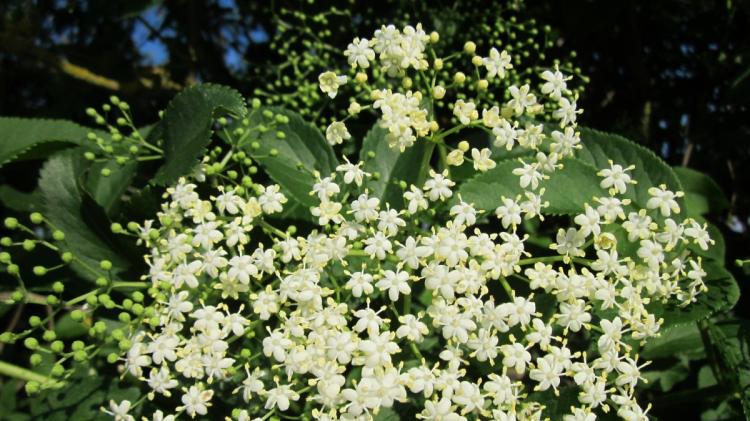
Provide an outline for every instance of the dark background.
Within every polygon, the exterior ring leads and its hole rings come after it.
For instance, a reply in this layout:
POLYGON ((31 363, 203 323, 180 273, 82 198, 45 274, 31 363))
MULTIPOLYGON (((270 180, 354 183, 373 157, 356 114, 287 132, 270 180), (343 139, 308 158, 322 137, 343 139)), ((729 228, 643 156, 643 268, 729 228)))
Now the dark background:
MULTIPOLYGON (((736 312, 744 318, 750 317, 749 290, 744 272, 732 262, 749 257, 750 236, 748 232, 750 165, 750 0, 660 0, 628 1, 594 0, 543 1, 446 1, 415 2, 403 0, 279 1, 206 0, 124 1, 0 0, 0 115, 70 119, 90 126, 84 109, 103 104, 112 93, 130 102, 136 121, 144 125, 155 121, 158 112, 179 89, 197 82, 212 82, 230 85, 249 97, 275 84, 280 65, 290 59, 275 41, 280 25, 292 25, 332 6, 349 11, 346 16, 318 26, 330 28, 332 34, 322 34, 334 48, 342 51, 354 36, 367 36, 383 22, 424 22, 427 30, 446 14, 465 15, 463 26, 472 21, 472 13, 507 18, 509 14, 550 26, 557 52, 579 67, 589 82, 578 104, 585 110, 580 120, 582 125, 623 135, 652 149, 672 165, 684 165, 709 174, 719 183, 731 204, 728 213, 710 216, 726 237, 728 264, 744 291, 736 312), (283 12, 283 8, 296 10, 298 14, 283 12)), ((30 189, 35 185, 37 167, 32 163, 0 169, 0 182, 30 189)), ((294 87, 295 80, 287 80, 282 87, 294 87)), ((684 414, 690 420, 697 414, 684 414)))

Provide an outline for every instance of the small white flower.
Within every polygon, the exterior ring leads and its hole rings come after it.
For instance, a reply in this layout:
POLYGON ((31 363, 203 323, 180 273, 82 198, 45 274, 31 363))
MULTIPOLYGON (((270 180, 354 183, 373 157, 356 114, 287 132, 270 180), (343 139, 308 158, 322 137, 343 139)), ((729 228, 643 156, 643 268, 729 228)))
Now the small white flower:
POLYGON ((193 418, 197 415, 207 415, 208 406, 211 406, 210 401, 213 395, 213 390, 203 390, 196 386, 192 386, 186 390, 181 399, 185 410, 188 415, 193 418))
POLYGON ((325 93, 331 98, 335 98, 337 94, 339 87, 347 82, 347 76, 337 76, 334 72, 328 71, 319 75, 318 79, 319 83, 320 89, 325 93))
POLYGON ((131 406, 131 401, 126 400, 121 401, 118 405, 114 400, 110 400, 109 405, 109 410, 101 409, 106 413, 113 416, 115 421, 134 421, 134 416, 127 414, 130 410, 131 406))
POLYGON ((496 163, 490 158, 491 152, 489 148, 484 148, 481 150, 474 148, 471 151, 472 158, 474 162, 473 165, 475 170, 482 172, 488 171, 496 166, 496 163))
POLYGON ((326 139, 330 145, 342 144, 346 140, 350 139, 351 135, 348 131, 344 123, 339 121, 334 121, 327 127, 326 132, 326 139))
POLYGON ((511 63, 511 56, 505 51, 500 52, 494 47, 490 49, 489 57, 482 58, 482 63, 486 68, 488 73, 486 78, 491 79, 496 76, 501 79, 505 78, 506 70, 510 69, 514 66, 511 63))

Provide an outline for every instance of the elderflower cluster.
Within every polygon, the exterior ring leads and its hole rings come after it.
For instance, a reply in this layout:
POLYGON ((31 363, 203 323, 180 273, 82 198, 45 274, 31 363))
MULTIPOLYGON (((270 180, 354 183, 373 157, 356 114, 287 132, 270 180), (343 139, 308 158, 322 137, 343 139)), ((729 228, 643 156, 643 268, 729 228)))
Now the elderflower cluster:
MULTIPOLYGON (((276 226, 291 201, 280 186, 259 178, 249 187, 213 177, 202 183, 185 177, 168 190, 156 221, 145 222, 140 239, 150 250, 147 257, 155 315, 151 323, 130 328, 132 345, 122 360, 126 372, 148 384, 151 398, 175 395, 177 404, 153 414, 153 420, 182 415, 219 418, 212 407, 235 408, 233 419, 244 420, 305 414, 320 420, 366 420, 406 402, 417 419, 462 421, 471 419, 538 420, 549 416, 546 402, 562 392, 575 397, 563 420, 588 421, 612 411, 625 420, 647 420, 647 410, 637 401, 636 386, 643 381, 636 344, 657 335, 662 322, 651 310, 652 303, 689 305, 705 288, 701 259, 692 255, 688 245, 706 249, 712 244, 704 225, 680 217, 680 194, 662 186, 651 188, 642 210, 626 196, 635 183, 625 163, 611 163, 599 173, 606 196, 594 197, 558 231, 554 242, 543 252, 528 245, 522 222, 540 220, 547 205, 544 185, 579 147, 575 102, 566 89, 566 77, 556 70, 543 73, 540 95, 554 103, 550 129, 530 118, 544 112, 529 85, 511 86, 506 103, 483 106, 463 97, 449 101, 451 128, 437 128, 438 108, 419 109, 421 99, 437 101, 430 86, 416 93, 374 90, 374 108, 380 110, 391 137, 382 140, 403 151, 415 142, 434 142, 443 148, 458 129, 472 127, 488 133, 494 148, 472 149, 473 168, 481 173, 495 167, 491 152, 527 150, 514 172, 523 195, 496 198, 500 204, 492 214, 463 199, 449 170, 471 146, 462 140, 423 181, 402 184, 397 204, 370 188, 383 175, 364 170, 370 156, 340 164, 332 174, 315 174, 305 232, 276 226), (625 248, 637 247, 636 257, 622 257, 625 248)), ((371 67, 370 45, 386 69, 425 71, 424 46, 428 38, 419 26, 401 31, 385 26, 371 41, 356 40, 347 52, 353 66, 371 67)), ((508 64, 504 53, 490 51, 486 60, 477 60, 490 77, 501 77, 508 64)), ((116 419, 128 419, 131 406, 126 400, 109 408, 116 419)))

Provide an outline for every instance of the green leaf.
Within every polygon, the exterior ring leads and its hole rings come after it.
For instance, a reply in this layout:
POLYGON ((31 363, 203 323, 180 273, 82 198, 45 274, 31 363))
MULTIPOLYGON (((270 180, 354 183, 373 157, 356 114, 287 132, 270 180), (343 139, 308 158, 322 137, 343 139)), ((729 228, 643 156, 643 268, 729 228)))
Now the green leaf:
POLYGON ((224 86, 211 84, 199 84, 191 87, 178 94, 169 104, 160 123, 161 128, 152 130, 153 136, 164 137, 164 156, 165 162, 152 181, 157 184, 164 185, 173 183, 180 177, 190 172, 195 166, 211 139, 214 117, 218 110, 222 110, 234 117, 242 117, 246 115, 247 111, 244 100, 240 93, 230 88, 224 86))
POLYGON ((87 134, 92 130, 65 120, 30 119, 7 117, 0 117, 0 166, 12 161, 23 158, 38 157, 46 156, 50 152, 56 151, 65 146, 74 145, 84 145, 87 134), (52 148, 48 148, 47 153, 34 153, 33 148, 38 148, 45 144, 54 144, 52 148))
POLYGON ((44 199, 44 213, 54 227, 64 232, 65 236, 63 249, 71 251, 76 258, 70 265, 84 279, 94 280, 105 273, 98 266, 101 260, 108 260, 112 262, 114 273, 124 270, 128 265, 127 260, 119 253, 113 249, 111 240, 103 236, 99 230, 103 227, 91 227, 84 216, 84 194, 79 187, 79 181, 82 176, 80 151, 73 151, 63 152, 54 156, 47 161, 40 172, 39 188, 44 199))
POLYGON ((704 345, 702 340, 700 331, 696 323, 689 323, 665 329, 661 329, 660 336, 650 339, 645 346, 640 352, 641 356, 649 360, 673 357, 678 354, 685 353, 689 354, 698 358, 705 355, 704 345))
POLYGON ((665 306, 659 302, 649 305, 650 310, 660 317, 664 318, 663 329, 705 319, 714 314, 731 309, 738 302, 740 295, 740 290, 733 276, 718 262, 708 260, 703 262, 703 268, 707 274, 704 280, 709 290, 698 295, 697 301, 683 308, 672 306, 665 306))
POLYGON ((434 145, 424 139, 420 139, 411 147, 402 152, 397 149, 390 148, 385 138, 388 131, 376 123, 367 134, 364 139, 360 153, 360 161, 364 163, 363 168, 366 173, 379 173, 379 179, 369 178, 364 185, 369 189, 372 197, 377 197, 395 209, 403 208, 403 191, 399 185, 399 181, 404 181, 408 184, 419 184, 426 175, 427 167, 425 163, 434 145), (372 153, 373 157, 367 156, 372 153))
MULTIPOLYGON (((652 187, 664 184, 672 191, 681 191, 683 187, 674 171, 652 151, 620 136, 586 128, 581 128, 581 137, 583 148, 577 152, 577 157, 598 169, 609 168, 609 161, 625 166, 636 166, 631 172, 633 179, 637 181, 637 185, 629 185, 625 197, 631 199, 635 207, 645 209, 649 198, 648 189, 652 187)), ((685 214, 685 205, 683 200, 679 199, 682 212, 673 218, 679 221, 685 214)))
MULTIPOLYGON (((268 176, 286 190, 293 199, 305 207, 315 206, 318 202, 310 193, 316 180, 313 174, 317 171, 324 177, 334 172, 338 162, 332 149, 318 129, 307 123, 296 113, 276 107, 270 107, 262 109, 288 117, 289 121, 285 124, 274 123, 275 127, 262 133, 257 139, 246 138, 238 145, 265 169, 268 176), (283 138, 277 138, 276 132, 284 133, 283 138), (278 152, 275 156, 270 155, 273 148, 278 152), (258 142, 259 148, 252 148, 254 142, 258 142)), ((265 120, 261 111, 255 111, 251 123, 251 128, 257 127, 262 124, 267 126, 272 123, 265 120)))
POLYGON ((0 185, 0 201, 5 207, 18 212, 28 213, 42 210, 42 200, 41 193, 37 190, 30 192, 23 192, 7 185, 0 185))
POLYGON ((135 175, 137 165, 137 161, 130 161, 122 165, 116 163, 113 158, 104 162, 96 163, 91 166, 86 177, 86 189, 94 199, 105 211, 110 216, 116 209, 122 195, 131 183, 135 175), (106 177, 100 174, 103 168, 110 169, 110 175, 106 177))
POLYGON ((695 170, 684 167, 672 167, 675 173, 679 179, 686 195, 685 199, 687 210, 687 215, 695 218, 710 213, 719 213, 725 211, 729 206, 729 202, 726 197, 721 188, 710 176, 695 170))
POLYGON ((677 384, 687 379, 690 374, 690 370, 689 365, 686 360, 681 360, 675 364, 664 369, 656 370, 650 370, 643 372, 643 376, 648 382, 645 387, 651 387, 658 384, 662 392, 669 392, 677 384))
POLYGON ((378 413, 373 419, 375 421, 398 421, 401 419, 398 413, 392 408, 381 408, 378 413))
MULTIPOLYGON (((599 182, 595 168, 578 159, 567 159, 563 161, 564 167, 551 174, 549 179, 542 182, 541 186, 546 189, 542 200, 549 201, 549 206, 542 211, 546 214, 576 214, 584 211, 584 203, 591 203, 594 197, 604 197, 607 193, 599 187, 599 182)), ((492 211, 501 205, 501 195, 512 199, 518 195, 522 195, 524 190, 519 186, 519 177, 511 173, 522 164, 515 160, 497 162, 496 167, 486 172, 479 174, 466 182, 458 189, 463 200, 469 203, 473 203, 477 208, 487 211, 492 211)))
POLYGON ((534 392, 529 395, 529 398, 544 405, 544 416, 552 420, 562 420, 564 416, 571 413, 571 407, 579 405, 578 399, 579 387, 574 386, 565 386, 559 388, 559 395, 555 395, 554 391, 550 389, 540 392, 534 392))
POLYGON ((721 372, 727 375, 732 382, 735 389, 739 396, 746 417, 750 417, 750 322, 743 320, 734 320, 718 324, 708 324, 708 337, 715 350, 721 372))

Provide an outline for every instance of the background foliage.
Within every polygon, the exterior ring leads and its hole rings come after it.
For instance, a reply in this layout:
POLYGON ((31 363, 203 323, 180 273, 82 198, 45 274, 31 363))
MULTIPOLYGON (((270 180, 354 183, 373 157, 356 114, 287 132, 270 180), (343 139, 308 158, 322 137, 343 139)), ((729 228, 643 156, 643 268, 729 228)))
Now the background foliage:
MULTIPOLYGON (((547 50, 549 41, 564 61, 568 55, 590 82, 580 101, 584 126, 620 133, 654 151, 676 169, 675 174, 687 192, 688 209, 707 216, 724 235, 726 243, 716 260, 746 259, 750 236, 747 231, 750 202, 746 190, 750 177, 745 169, 750 163, 750 121, 747 107, 750 90, 750 1, 673 0, 620 2, 598 1, 537 2, 453 1, 417 2, 392 0, 379 2, 359 1, 260 2, 232 0, 99 2, 95 1, 11 0, 0 6, 0 115, 69 119, 90 126, 84 110, 116 94, 131 104, 136 122, 151 123, 177 92, 198 82, 212 82, 235 87, 248 97, 282 92, 285 106, 313 111, 327 105, 315 103, 317 70, 306 73, 304 57, 288 57, 287 51, 304 51, 314 40, 340 50, 355 36, 369 33, 382 22, 422 21, 427 29, 436 28, 450 40, 451 33, 486 29, 476 22, 493 25, 494 17, 532 19, 550 25, 550 33, 533 34, 520 20, 504 29, 547 50), (317 13, 327 13, 328 22, 300 22, 317 13), (294 96, 297 91, 309 92, 309 100, 294 96), (716 183, 691 170, 709 173, 716 183), (287 33, 279 42, 275 37, 283 30, 287 33)), ((65 171, 72 171, 75 161, 43 163, 38 158, 81 138, 88 130, 70 123, 62 133, 55 124, 55 141, 31 150, 0 145, 0 174, 2 213, 33 210, 41 206, 32 191, 40 174, 51 192, 65 192, 65 171), (24 154, 24 161, 2 165, 20 154, 24 154)), ((677 344, 738 373, 747 356, 748 332, 745 322, 729 321, 706 327, 710 338, 701 337, 694 324, 667 331, 659 343, 644 351, 649 359, 669 355, 677 344), (707 342, 719 345, 708 356, 702 344, 707 342)), ((723 380, 705 366, 698 370, 686 360, 662 367, 651 383, 673 397, 660 400, 652 412, 668 419, 699 385, 702 399, 711 400, 705 390, 721 392, 725 380, 746 391, 750 381, 742 376, 723 380)), ((77 207, 103 209, 93 216, 105 222, 114 202, 106 194, 128 184, 134 175, 125 169, 106 186, 88 185, 84 196, 62 195, 59 200, 77 200, 77 207)), ((743 270, 731 267, 744 293, 735 312, 749 318, 743 270)), ((82 384, 101 393, 136 393, 113 385, 98 385, 82 379, 82 384)), ((717 403, 703 419, 722 419, 733 411, 717 403)), ((158 174, 168 183, 178 169, 160 168, 158 174)), ((15 123, 3 121, 0 131, 23 130, 15 123)), ((38 138, 51 138, 42 125, 33 126, 38 138)), ((65 213, 48 209, 64 227, 65 213)), ((13 314, 3 314, 3 327, 13 321, 13 314)), ((72 227, 65 231, 88 235, 87 230, 72 227)), ((231 104, 230 92, 216 103, 231 104)), ((192 122, 208 129, 211 120, 192 122)), ((698 415, 690 410, 684 414, 688 420, 698 415)), ((597 160, 595 151, 582 159, 597 160)), ((64 409, 65 396, 55 401, 64 409)), ((180 100, 190 104, 189 93, 180 100)), ((326 57, 325 49, 314 53, 326 57)))

